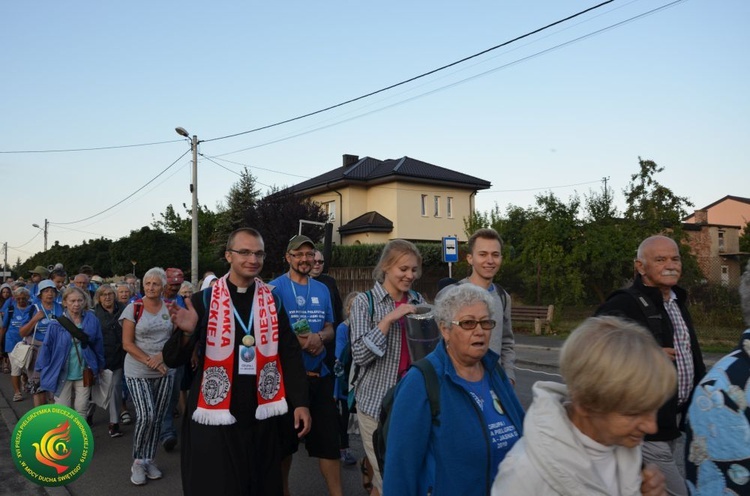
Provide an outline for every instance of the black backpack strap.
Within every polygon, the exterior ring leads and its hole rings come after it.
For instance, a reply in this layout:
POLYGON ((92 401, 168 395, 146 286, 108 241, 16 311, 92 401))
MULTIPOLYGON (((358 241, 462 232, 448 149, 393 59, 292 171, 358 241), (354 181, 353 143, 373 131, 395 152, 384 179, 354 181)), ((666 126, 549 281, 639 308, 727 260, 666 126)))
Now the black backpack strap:
POLYGON ((80 329, 70 320, 66 316, 62 315, 57 318, 57 320, 72 336, 80 341, 83 348, 87 347, 89 343, 89 336, 80 329))
POLYGON ((440 382, 434 367, 430 361, 426 358, 423 358, 412 364, 415 368, 419 369, 424 377, 428 399, 430 405, 432 421, 433 425, 438 426, 440 425, 439 414, 440 416, 440 382))

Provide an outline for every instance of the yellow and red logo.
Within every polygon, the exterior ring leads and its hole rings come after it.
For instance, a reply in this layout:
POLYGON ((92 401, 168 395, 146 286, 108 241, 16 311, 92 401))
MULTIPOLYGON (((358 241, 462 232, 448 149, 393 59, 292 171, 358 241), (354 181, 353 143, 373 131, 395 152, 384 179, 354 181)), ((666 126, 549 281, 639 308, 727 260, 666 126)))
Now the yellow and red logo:
POLYGON ((70 408, 59 405, 42 405, 31 410, 19 420, 15 427, 11 441, 11 450, 16 467, 27 479, 44 486, 58 486, 68 484, 79 477, 86 469, 93 455, 93 437, 89 426, 79 414, 70 408))

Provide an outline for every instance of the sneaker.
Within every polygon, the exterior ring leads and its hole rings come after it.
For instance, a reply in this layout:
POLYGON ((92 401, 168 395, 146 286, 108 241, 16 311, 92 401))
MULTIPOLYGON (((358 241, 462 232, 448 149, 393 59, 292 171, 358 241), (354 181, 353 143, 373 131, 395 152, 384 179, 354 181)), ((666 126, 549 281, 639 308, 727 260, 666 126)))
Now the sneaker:
POLYGON ((355 465, 358 461, 353 457, 348 449, 345 450, 341 450, 341 456, 340 458, 342 463, 346 465, 355 465))
POLYGON ((143 485, 147 483, 146 476, 146 470, 147 464, 135 461, 131 468, 131 482, 136 485, 143 485))
POLYGON ((174 449, 177 443, 177 439, 174 437, 169 437, 163 441, 162 445, 165 450, 165 451, 170 452, 174 449))
POLYGON ((162 478, 162 472, 158 468, 153 462, 150 461, 145 464, 145 469, 146 475, 149 479, 154 480, 162 478))
POLYGON ((132 423, 132 419, 130 414, 127 410, 123 410, 120 415, 121 422, 125 425, 128 425, 132 423))
POLYGON ((115 438, 120 437, 123 435, 119 428, 119 424, 115 423, 116 424, 109 424, 109 428, 108 431, 111 438, 115 438))

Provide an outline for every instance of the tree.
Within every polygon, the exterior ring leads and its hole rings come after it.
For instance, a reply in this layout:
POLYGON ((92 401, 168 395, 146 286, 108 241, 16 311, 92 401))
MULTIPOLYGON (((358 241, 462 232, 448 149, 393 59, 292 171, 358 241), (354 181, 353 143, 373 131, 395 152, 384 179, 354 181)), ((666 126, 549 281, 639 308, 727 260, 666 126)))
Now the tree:
MULTIPOLYGON (((198 231, 199 267, 202 273, 209 270, 219 273, 223 272, 226 264, 223 258, 223 249, 226 238, 222 239, 218 231, 218 226, 220 214, 212 211, 205 205, 198 205, 198 219, 199 227, 198 231)), ((182 203, 186 214, 184 218, 177 212, 171 204, 167 206, 165 212, 160 214, 161 218, 157 220, 153 215, 152 227, 169 234, 173 234, 188 244, 192 244, 192 210, 182 203)), ((186 270, 186 275, 189 275, 189 270, 186 270)), ((199 278, 203 274, 198 274, 199 278)))
POLYGON ((631 236, 626 222, 619 218, 612 196, 606 190, 602 193, 592 193, 585 198, 585 214, 580 243, 575 246, 573 254, 580 271, 589 296, 588 301, 602 302, 613 290, 623 286, 626 278, 632 277, 635 252, 639 241, 631 236))
MULTIPOLYGON (((245 224, 255 228, 262 234, 265 244, 265 251, 269 254, 265 261, 263 274, 267 276, 277 275, 285 271, 284 258, 286 247, 290 238, 299 232, 299 220, 307 220, 317 222, 324 222, 328 221, 328 216, 320 205, 292 193, 286 193, 273 187, 271 193, 257 202, 255 206, 247 211, 245 218, 245 224)), ((323 226, 305 225, 303 233, 315 242, 322 239, 324 232, 323 226)))
POLYGON ((256 186, 256 179, 246 168, 241 172, 239 181, 232 185, 226 197, 226 204, 219 207, 218 218, 216 224, 216 239, 225 242, 229 234, 238 228, 247 226, 246 221, 247 212, 254 209, 258 201, 260 193, 256 186))
POLYGON ((750 252, 750 221, 743 227, 743 233, 740 238, 739 243, 740 247, 740 251, 746 253, 750 252))
POLYGON ((681 221, 686 215, 686 207, 694 205, 685 197, 677 196, 668 188, 655 181, 654 176, 665 169, 650 160, 644 160, 639 157, 640 172, 631 175, 631 182, 624 191, 627 207, 625 211, 625 218, 634 221, 635 237, 642 239, 652 235, 664 232, 669 228, 676 239, 681 239, 682 232, 681 221))
POLYGON ((130 235, 117 241, 111 246, 110 253, 113 271, 117 274, 123 274, 132 272, 132 260, 137 262, 141 274, 153 267, 190 267, 190 243, 173 234, 167 233, 145 226, 137 231, 131 231, 130 235))

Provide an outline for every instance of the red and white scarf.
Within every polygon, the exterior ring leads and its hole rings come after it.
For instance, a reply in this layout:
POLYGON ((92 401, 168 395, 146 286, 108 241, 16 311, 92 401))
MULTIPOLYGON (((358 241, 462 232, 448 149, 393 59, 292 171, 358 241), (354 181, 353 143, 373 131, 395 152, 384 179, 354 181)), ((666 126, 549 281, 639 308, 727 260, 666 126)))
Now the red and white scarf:
MULTIPOLYGON (((229 425, 237 421, 230 411, 231 392, 236 351, 235 340, 235 323, 233 307, 227 283, 228 273, 213 286, 210 300, 206 339, 206 346, 202 380, 197 407, 192 417, 196 422, 206 425, 229 425)), ((286 413, 289 409, 286 401, 282 370, 278 354, 278 322, 277 311, 271 289, 256 277, 253 301, 253 326, 255 330, 256 346, 256 361, 258 406, 256 410, 256 418, 260 420, 286 413)))

